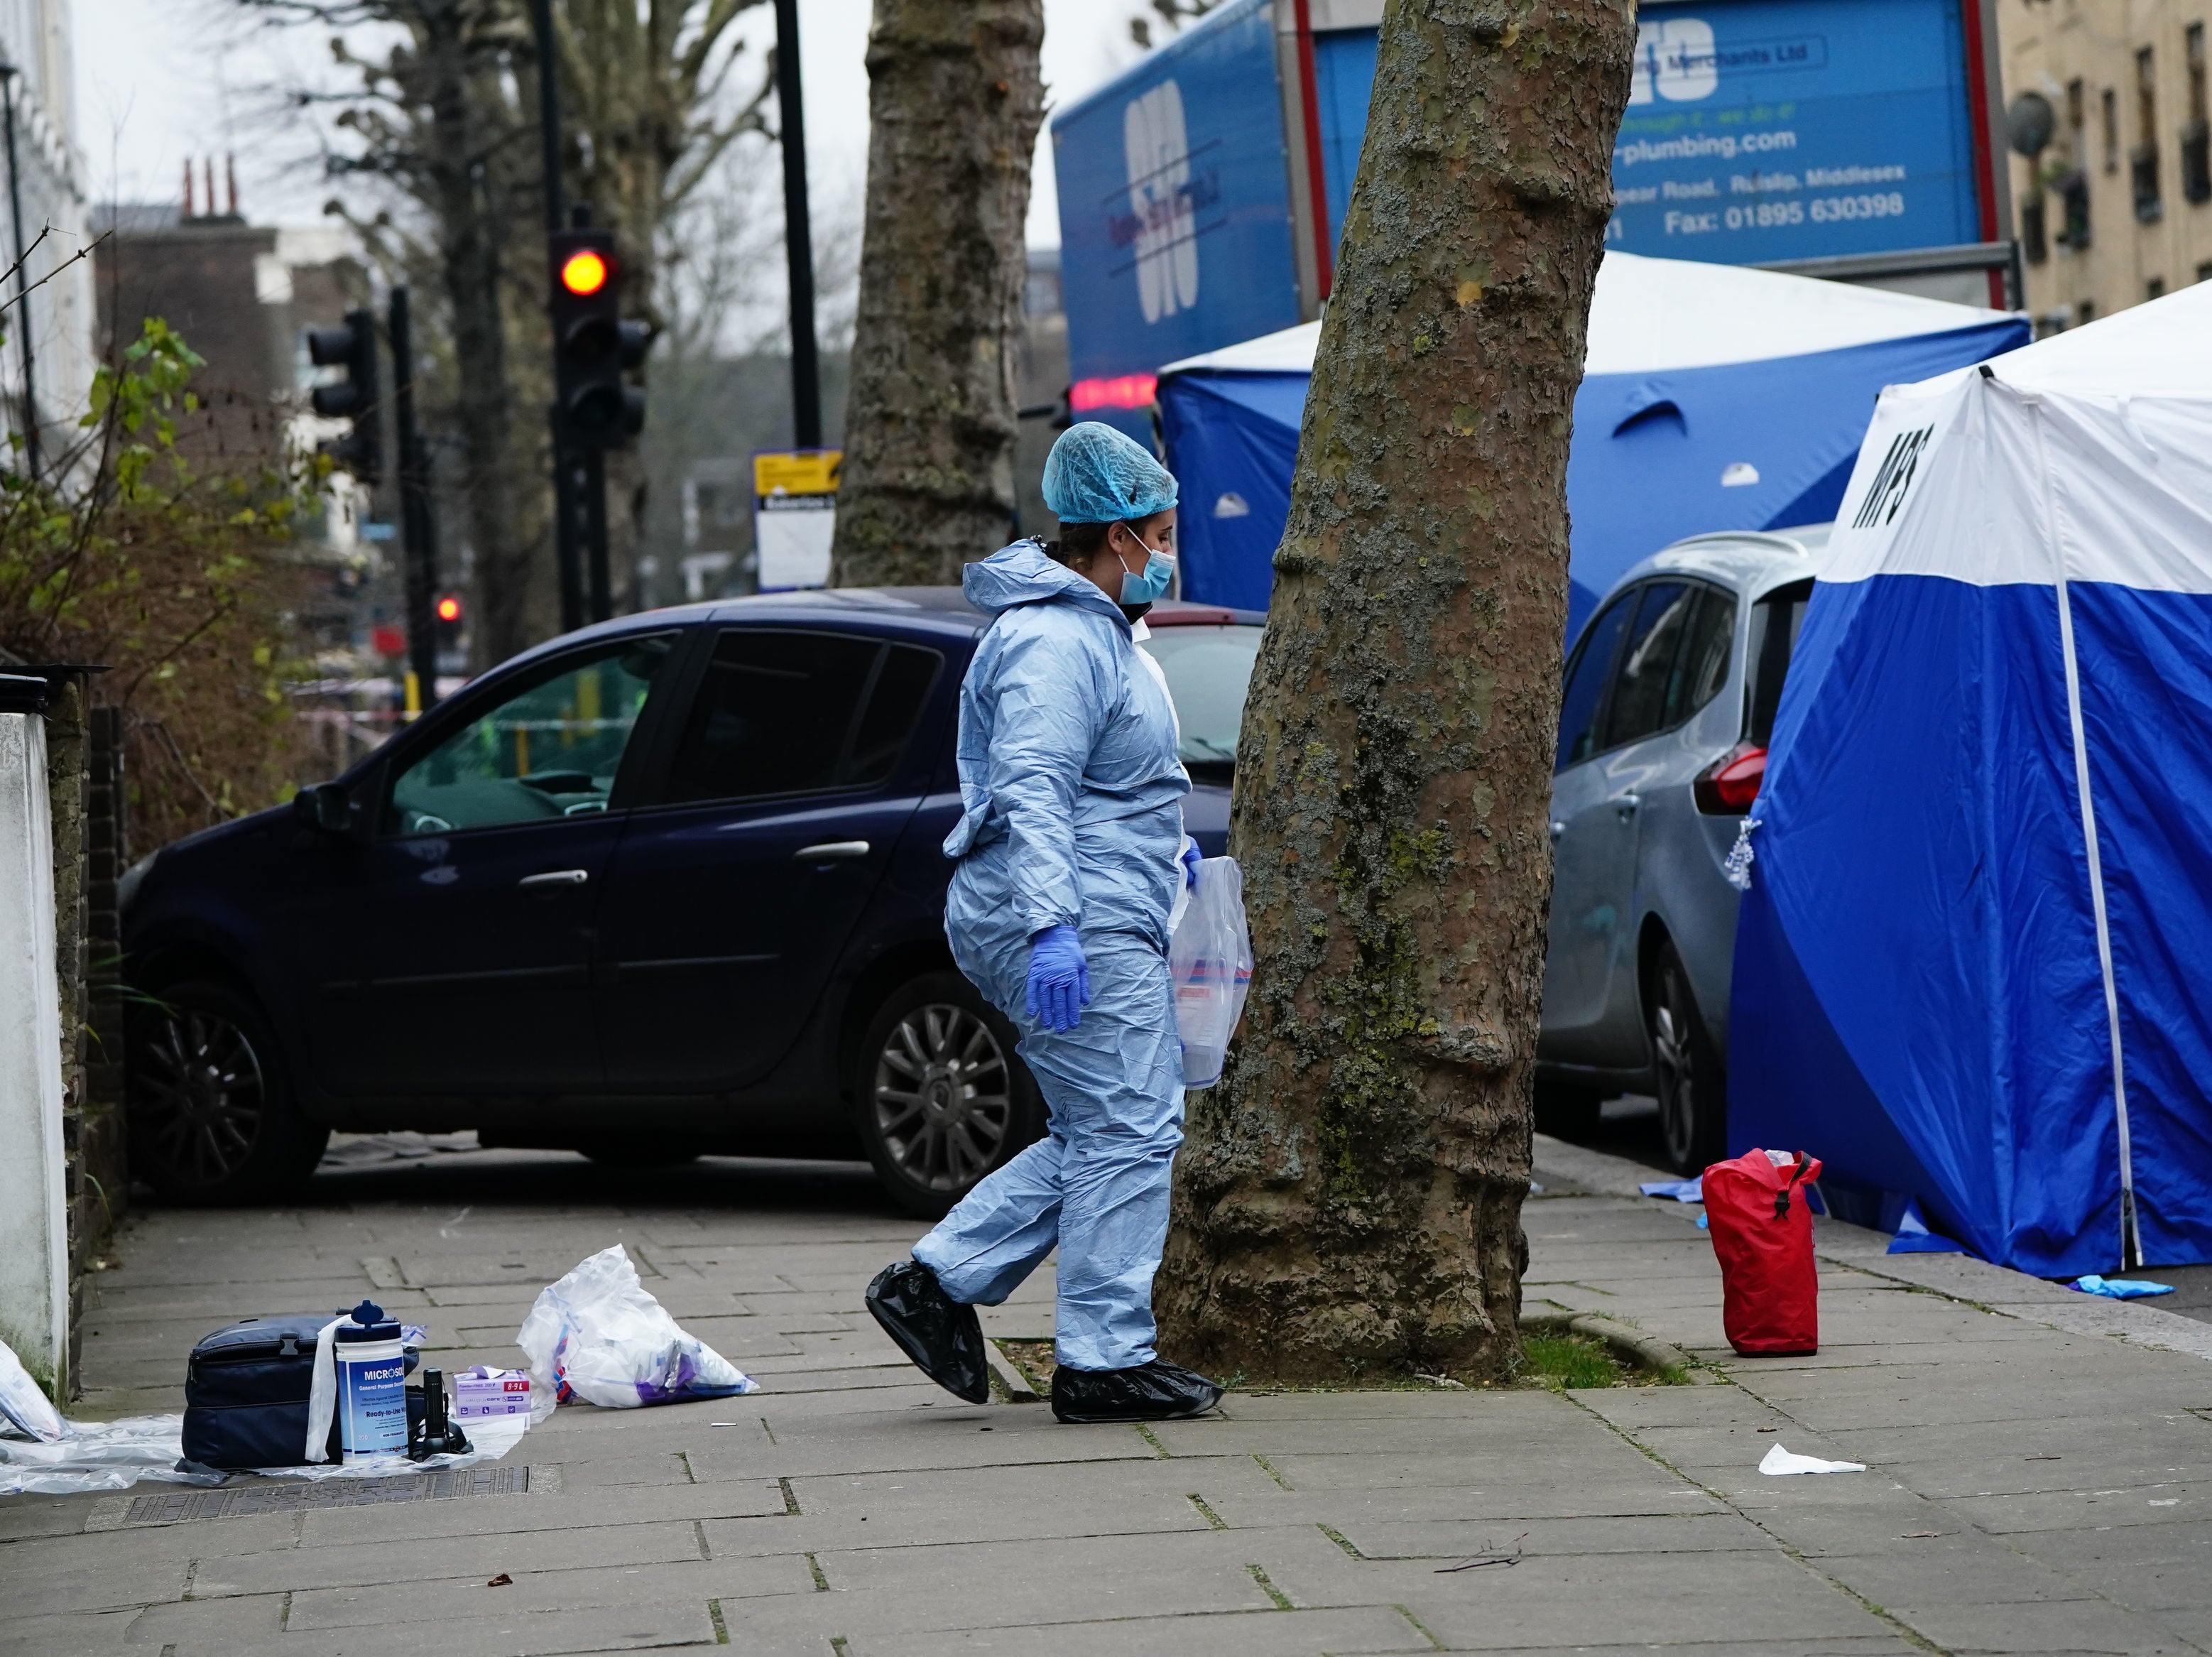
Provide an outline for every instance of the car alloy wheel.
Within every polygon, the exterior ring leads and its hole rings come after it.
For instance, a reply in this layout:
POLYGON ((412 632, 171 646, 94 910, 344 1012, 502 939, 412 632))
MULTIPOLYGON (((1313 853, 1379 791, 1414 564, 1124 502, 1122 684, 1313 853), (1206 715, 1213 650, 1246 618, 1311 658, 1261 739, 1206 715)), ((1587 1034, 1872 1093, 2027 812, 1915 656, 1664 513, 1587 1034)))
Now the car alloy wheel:
POLYGON ((251 1155, 263 1129, 267 1100, 261 1064, 246 1035, 238 1026, 216 1014, 198 1008, 170 1007, 158 1014, 159 1022, 137 1055, 136 1111, 143 1145, 173 1173, 198 1185, 215 1185, 237 1174, 251 1155))
POLYGON ((1670 1166, 1684 1175, 1693 1175, 1724 1154, 1727 1110, 1726 1081, 1719 1053, 1706 1033, 1681 962, 1670 943, 1658 957, 1656 990, 1648 1019, 1664 1154, 1670 1166))
POLYGON ((947 1193, 962 1191, 996 1165, 1006 1145, 1014 1114, 1006 1056, 990 1026, 967 1008, 930 1002, 910 1008, 887 1032, 876 1057, 871 1099, 877 1136, 902 1174, 921 1189, 947 1193))
MULTIPOLYGON (((1694 1063, 1679 1013, 1670 996, 1654 1009, 1653 1045, 1662 1131, 1668 1159, 1680 1169, 1689 1159, 1694 1127, 1696 1080, 1694 1063)), ((1671 991, 1676 982, 1670 977, 1665 987, 1671 991)))

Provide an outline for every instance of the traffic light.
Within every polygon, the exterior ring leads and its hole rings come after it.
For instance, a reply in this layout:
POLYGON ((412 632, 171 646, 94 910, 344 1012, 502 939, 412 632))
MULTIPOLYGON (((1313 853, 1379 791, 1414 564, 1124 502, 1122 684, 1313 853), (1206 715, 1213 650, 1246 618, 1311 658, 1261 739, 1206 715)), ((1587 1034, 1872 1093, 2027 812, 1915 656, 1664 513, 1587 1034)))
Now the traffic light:
POLYGON ((461 599, 455 594, 447 594, 439 597, 434 606, 437 644, 441 649, 453 649, 459 646, 464 609, 461 599))
POLYGON ((309 357, 316 366, 343 368, 345 378, 335 383, 315 387, 311 393, 311 405, 318 417, 350 420, 353 429, 347 436, 323 442, 320 449, 365 485, 374 486, 380 475, 382 454, 377 337, 374 315, 365 308, 349 312, 343 326, 306 330, 309 357))
POLYGON ((644 326, 619 317, 619 299, 623 272, 611 230, 580 227, 555 232, 549 237, 552 279, 550 302, 556 369, 556 406, 564 436, 575 443, 595 448, 617 447, 642 429, 645 403, 642 391, 624 384, 624 372, 642 362, 648 341, 644 326))

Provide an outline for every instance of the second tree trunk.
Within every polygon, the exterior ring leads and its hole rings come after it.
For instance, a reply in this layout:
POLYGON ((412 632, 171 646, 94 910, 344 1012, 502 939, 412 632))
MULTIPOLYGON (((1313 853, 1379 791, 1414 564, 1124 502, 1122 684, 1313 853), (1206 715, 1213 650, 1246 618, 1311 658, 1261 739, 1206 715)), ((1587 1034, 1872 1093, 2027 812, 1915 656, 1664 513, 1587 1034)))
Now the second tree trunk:
POLYGON ((957 583, 961 567, 1011 539, 1016 414, 1012 362, 1027 271, 1024 240, 1031 157, 1043 101, 1037 58, 1044 29, 1041 0, 877 0, 867 57, 872 126, 862 259, 831 582, 836 586, 957 583))

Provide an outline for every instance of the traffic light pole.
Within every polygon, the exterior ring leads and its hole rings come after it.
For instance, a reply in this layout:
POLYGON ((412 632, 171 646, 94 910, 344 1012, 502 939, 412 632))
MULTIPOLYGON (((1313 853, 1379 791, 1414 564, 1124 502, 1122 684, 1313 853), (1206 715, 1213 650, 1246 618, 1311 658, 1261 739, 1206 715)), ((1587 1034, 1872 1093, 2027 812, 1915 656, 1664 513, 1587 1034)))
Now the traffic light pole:
POLYGON ((551 411, 556 503, 555 524, 562 631, 573 631, 585 624, 586 618, 578 518, 579 496, 576 454, 564 442, 564 427, 557 407, 551 411))
POLYGON ((594 623, 609 619, 611 615, 611 564, 605 472, 605 450, 594 444, 582 450, 580 472, 583 488, 585 538, 588 551, 590 617, 594 623))
MULTIPOLYGON (((550 411, 556 499, 554 521, 562 631, 572 631, 584 624, 585 614, 581 551, 579 535, 577 456, 572 449, 558 406, 550 411)), ((563 229, 567 216, 562 181, 556 42, 552 21, 550 0, 532 0, 546 220, 549 235, 563 229)), ((605 519, 603 497, 598 515, 605 519)))
POLYGON ((797 0, 776 0, 777 37, 776 57, 780 143, 783 165, 794 445, 802 449, 819 448, 823 442, 808 189, 797 0))
POLYGON ((428 454, 417 427, 412 381, 411 308, 410 288, 399 284, 391 291, 388 330, 393 365, 400 528, 404 564, 405 629, 414 693, 408 699, 410 705, 425 711, 437 702, 436 641, 433 606, 436 580, 434 531, 428 493, 428 454))

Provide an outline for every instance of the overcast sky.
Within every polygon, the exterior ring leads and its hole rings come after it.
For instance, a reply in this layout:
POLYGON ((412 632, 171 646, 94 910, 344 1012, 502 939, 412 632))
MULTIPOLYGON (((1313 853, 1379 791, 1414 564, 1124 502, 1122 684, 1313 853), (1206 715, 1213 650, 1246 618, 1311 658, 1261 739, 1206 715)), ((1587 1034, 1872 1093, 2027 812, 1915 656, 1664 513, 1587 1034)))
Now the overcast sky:
MULTIPOLYGON (((176 201, 185 157, 236 151, 243 210, 257 223, 316 224, 331 187, 314 170, 313 129, 270 117, 264 88, 328 76, 327 36, 314 28, 277 31, 241 26, 242 8, 222 0, 74 0, 79 139, 92 168, 88 192, 96 200, 176 201)), ((869 0, 800 0, 808 145, 817 204, 858 201, 865 173, 868 121, 865 53, 869 0)), ((1127 19, 1139 9, 1136 0, 1045 0, 1048 29, 1042 61, 1051 103, 1061 107, 1080 97, 1141 55, 1129 39, 1127 19)), ((1032 245, 1056 245, 1060 240, 1048 146, 1040 136, 1030 222, 1032 245)), ((763 4, 747 20, 749 39, 763 45, 773 40, 773 10, 763 4)))

